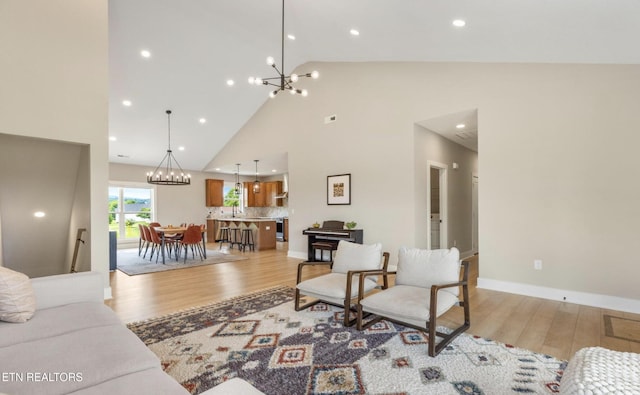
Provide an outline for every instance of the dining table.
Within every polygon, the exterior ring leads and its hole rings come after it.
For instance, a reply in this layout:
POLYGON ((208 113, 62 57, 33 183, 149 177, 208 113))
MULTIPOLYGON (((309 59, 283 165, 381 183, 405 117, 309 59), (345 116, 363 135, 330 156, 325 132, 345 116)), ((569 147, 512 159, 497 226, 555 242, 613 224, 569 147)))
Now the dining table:
MULTIPOLYGON (((162 263, 165 264, 165 241, 166 235, 183 234, 187 231, 187 227, 179 227, 167 226, 165 227, 154 227, 155 231, 160 235, 161 241, 162 263)), ((205 259, 207 258, 206 253, 206 244, 205 235, 206 229, 202 229, 201 236, 202 239, 203 253, 205 259)))

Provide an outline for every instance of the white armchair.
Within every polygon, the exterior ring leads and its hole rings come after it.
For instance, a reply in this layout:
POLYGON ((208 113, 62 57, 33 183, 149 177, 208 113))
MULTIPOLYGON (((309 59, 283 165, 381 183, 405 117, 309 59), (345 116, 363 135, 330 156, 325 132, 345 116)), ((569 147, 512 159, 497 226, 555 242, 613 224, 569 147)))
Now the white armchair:
POLYGON ((348 319, 351 311, 355 312, 355 303, 352 309, 352 301, 357 298, 360 290, 363 295, 378 287, 377 278, 369 277, 358 283, 358 275, 365 272, 374 271, 383 277, 383 290, 388 287, 386 272, 389 258, 389 252, 382 252, 381 244, 363 245, 340 240, 333 262, 301 262, 298 267, 295 300, 295 310, 298 311, 309 307, 321 301, 338 306, 344 307, 344 326, 352 326, 357 321, 348 319), (331 267, 331 272, 302 282, 302 272, 304 267, 324 265, 331 267), (301 294, 318 299, 301 306, 301 294))
MULTIPOLYGON (((402 247, 399 252, 399 258, 396 272, 388 272, 388 274, 396 274, 395 286, 366 297, 362 294, 358 295, 357 315, 358 329, 361 330, 384 318, 415 329, 428 332, 428 354, 434 357, 457 336, 469 328, 470 324, 469 301, 467 281, 468 273, 468 262, 462 262, 462 277, 460 273, 459 251, 455 248, 436 250, 425 250, 402 247), (464 323, 449 333, 437 331, 437 318, 456 304, 464 308, 464 323), (379 316, 364 324, 364 312, 379 316), (460 287, 462 287, 463 300, 459 301, 460 287), (442 337, 441 341, 436 344, 436 337, 442 337)), ((378 274, 377 272, 361 273, 359 284, 367 283, 367 276, 378 274)))

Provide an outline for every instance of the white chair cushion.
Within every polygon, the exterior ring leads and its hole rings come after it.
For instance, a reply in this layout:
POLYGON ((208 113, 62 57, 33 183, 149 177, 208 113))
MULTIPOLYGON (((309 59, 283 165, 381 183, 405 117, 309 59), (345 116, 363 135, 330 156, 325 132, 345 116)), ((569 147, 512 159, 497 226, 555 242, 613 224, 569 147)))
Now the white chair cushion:
MULTIPOLYGON (((424 327, 429 319, 430 301, 430 289, 426 288, 403 285, 396 285, 387 289, 364 298, 360 303, 363 307, 364 311, 419 326, 424 327)), ((458 297, 444 290, 439 290, 438 296, 436 316, 439 316, 448 310, 458 302, 458 297)))
POLYGON ((348 271, 363 270, 376 270, 381 269, 382 263, 382 245, 378 243, 370 245, 364 245, 340 240, 334 259, 332 273, 347 273, 348 271))
MULTIPOLYGON (((302 293, 322 299, 330 298, 335 300, 339 300, 343 302, 346 296, 347 276, 341 273, 331 273, 303 281, 296 286, 302 293)), ((359 275, 354 275, 352 279, 351 299, 357 297, 359 286, 359 275)), ((364 291, 367 292, 375 288, 378 284, 373 280, 367 277, 365 280, 364 291)))
MULTIPOLYGON (((432 285, 456 282, 460 280, 460 263, 459 252, 457 248, 433 250, 426 250, 414 248, 401 247, 399 250, 399 256, 397 268, 396 284, 407 285, 425 288, 431 288, 432 285)), ((459 292, 458 287, 453 287, 447 290, 457 296, 459 292)))
POLYGON ((22 273, 17 272, 4 267, 0 266, 0 321, 16 323, 23 323, 30 319, 35 313, 36 303, 35 295, 29 277, 22 273))

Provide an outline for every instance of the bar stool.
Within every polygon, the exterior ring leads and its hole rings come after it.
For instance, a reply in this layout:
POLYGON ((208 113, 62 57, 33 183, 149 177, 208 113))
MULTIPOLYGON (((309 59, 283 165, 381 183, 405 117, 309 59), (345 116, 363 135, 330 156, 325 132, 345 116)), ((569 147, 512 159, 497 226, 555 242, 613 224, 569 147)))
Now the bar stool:
POLYGON ((242 230, 242 243, 241 247, 244 252, 248 246, 249 247, 251 251, 255 251, 255 245, 254 240, 253 231, 251 228, 247 227, 242 230))
POLYGON ((320 250, 320 261, 324 261, 324 252, 329 250, 329 261, 333 263, 333 251, 337 251, 337 243, 331 242, 323 242, 319 241, 311 244, 313 253, 313 259, 315 260, 317 250, 320 250))
POLYGON ((227 226, 222 226, 224 227, 219 227, 220 234, 220 238, 219 240, 220 244, 219 249, 221 249, 224 242, 225 243, 229 243, 232 247, 230 236, 231 236, 230 232, 230 228, 227 226))
POLYGON ((242 250, 241 233, 241 229, 238 227, 233 227, 235 228, 230 228, 231 235, 230 239, 231 241, 230 245, 230 249, 233 249, 233 246, 236 245, 238 246, 238 250, 242 250))

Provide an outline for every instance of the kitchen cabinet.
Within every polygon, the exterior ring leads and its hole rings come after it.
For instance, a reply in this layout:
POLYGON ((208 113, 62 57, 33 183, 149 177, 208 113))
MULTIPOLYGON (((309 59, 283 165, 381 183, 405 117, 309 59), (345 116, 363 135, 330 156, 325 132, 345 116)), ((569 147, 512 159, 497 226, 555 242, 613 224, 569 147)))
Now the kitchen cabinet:
POLYGON ((284 241, 288 241, 289 227, 289 222, 288 218, 284 218, 283 221, 283 235, 284 241))
POLYGON ((283 199, 277 199, 276 196, 282 193, 282 185, 283 185, 282 181, 272 181, 270 182, 264 182, 264 188, 266 193, 265 200, 265 207, 274 207, 283 205, 283 199))
POLYGON ((223 207, 223 191, 224 181, 215 179, 205 179, 206 203, 206 207, 223 207))
POLYGON ((277 199, 276 196, 282 193, 282 181, 271 181, 267 182, 260 182, 260 193, 253 193, 253 182, 244 182, 245 194, 245 205, 248 207, 274 207, 283 205, 282 199, 277 199))
POLYGON ((207 219, 206 224, 206 238, 207 243, 216 243, 218 240, 217 236, 219 231, 219 222, 213 219, 207 219))

